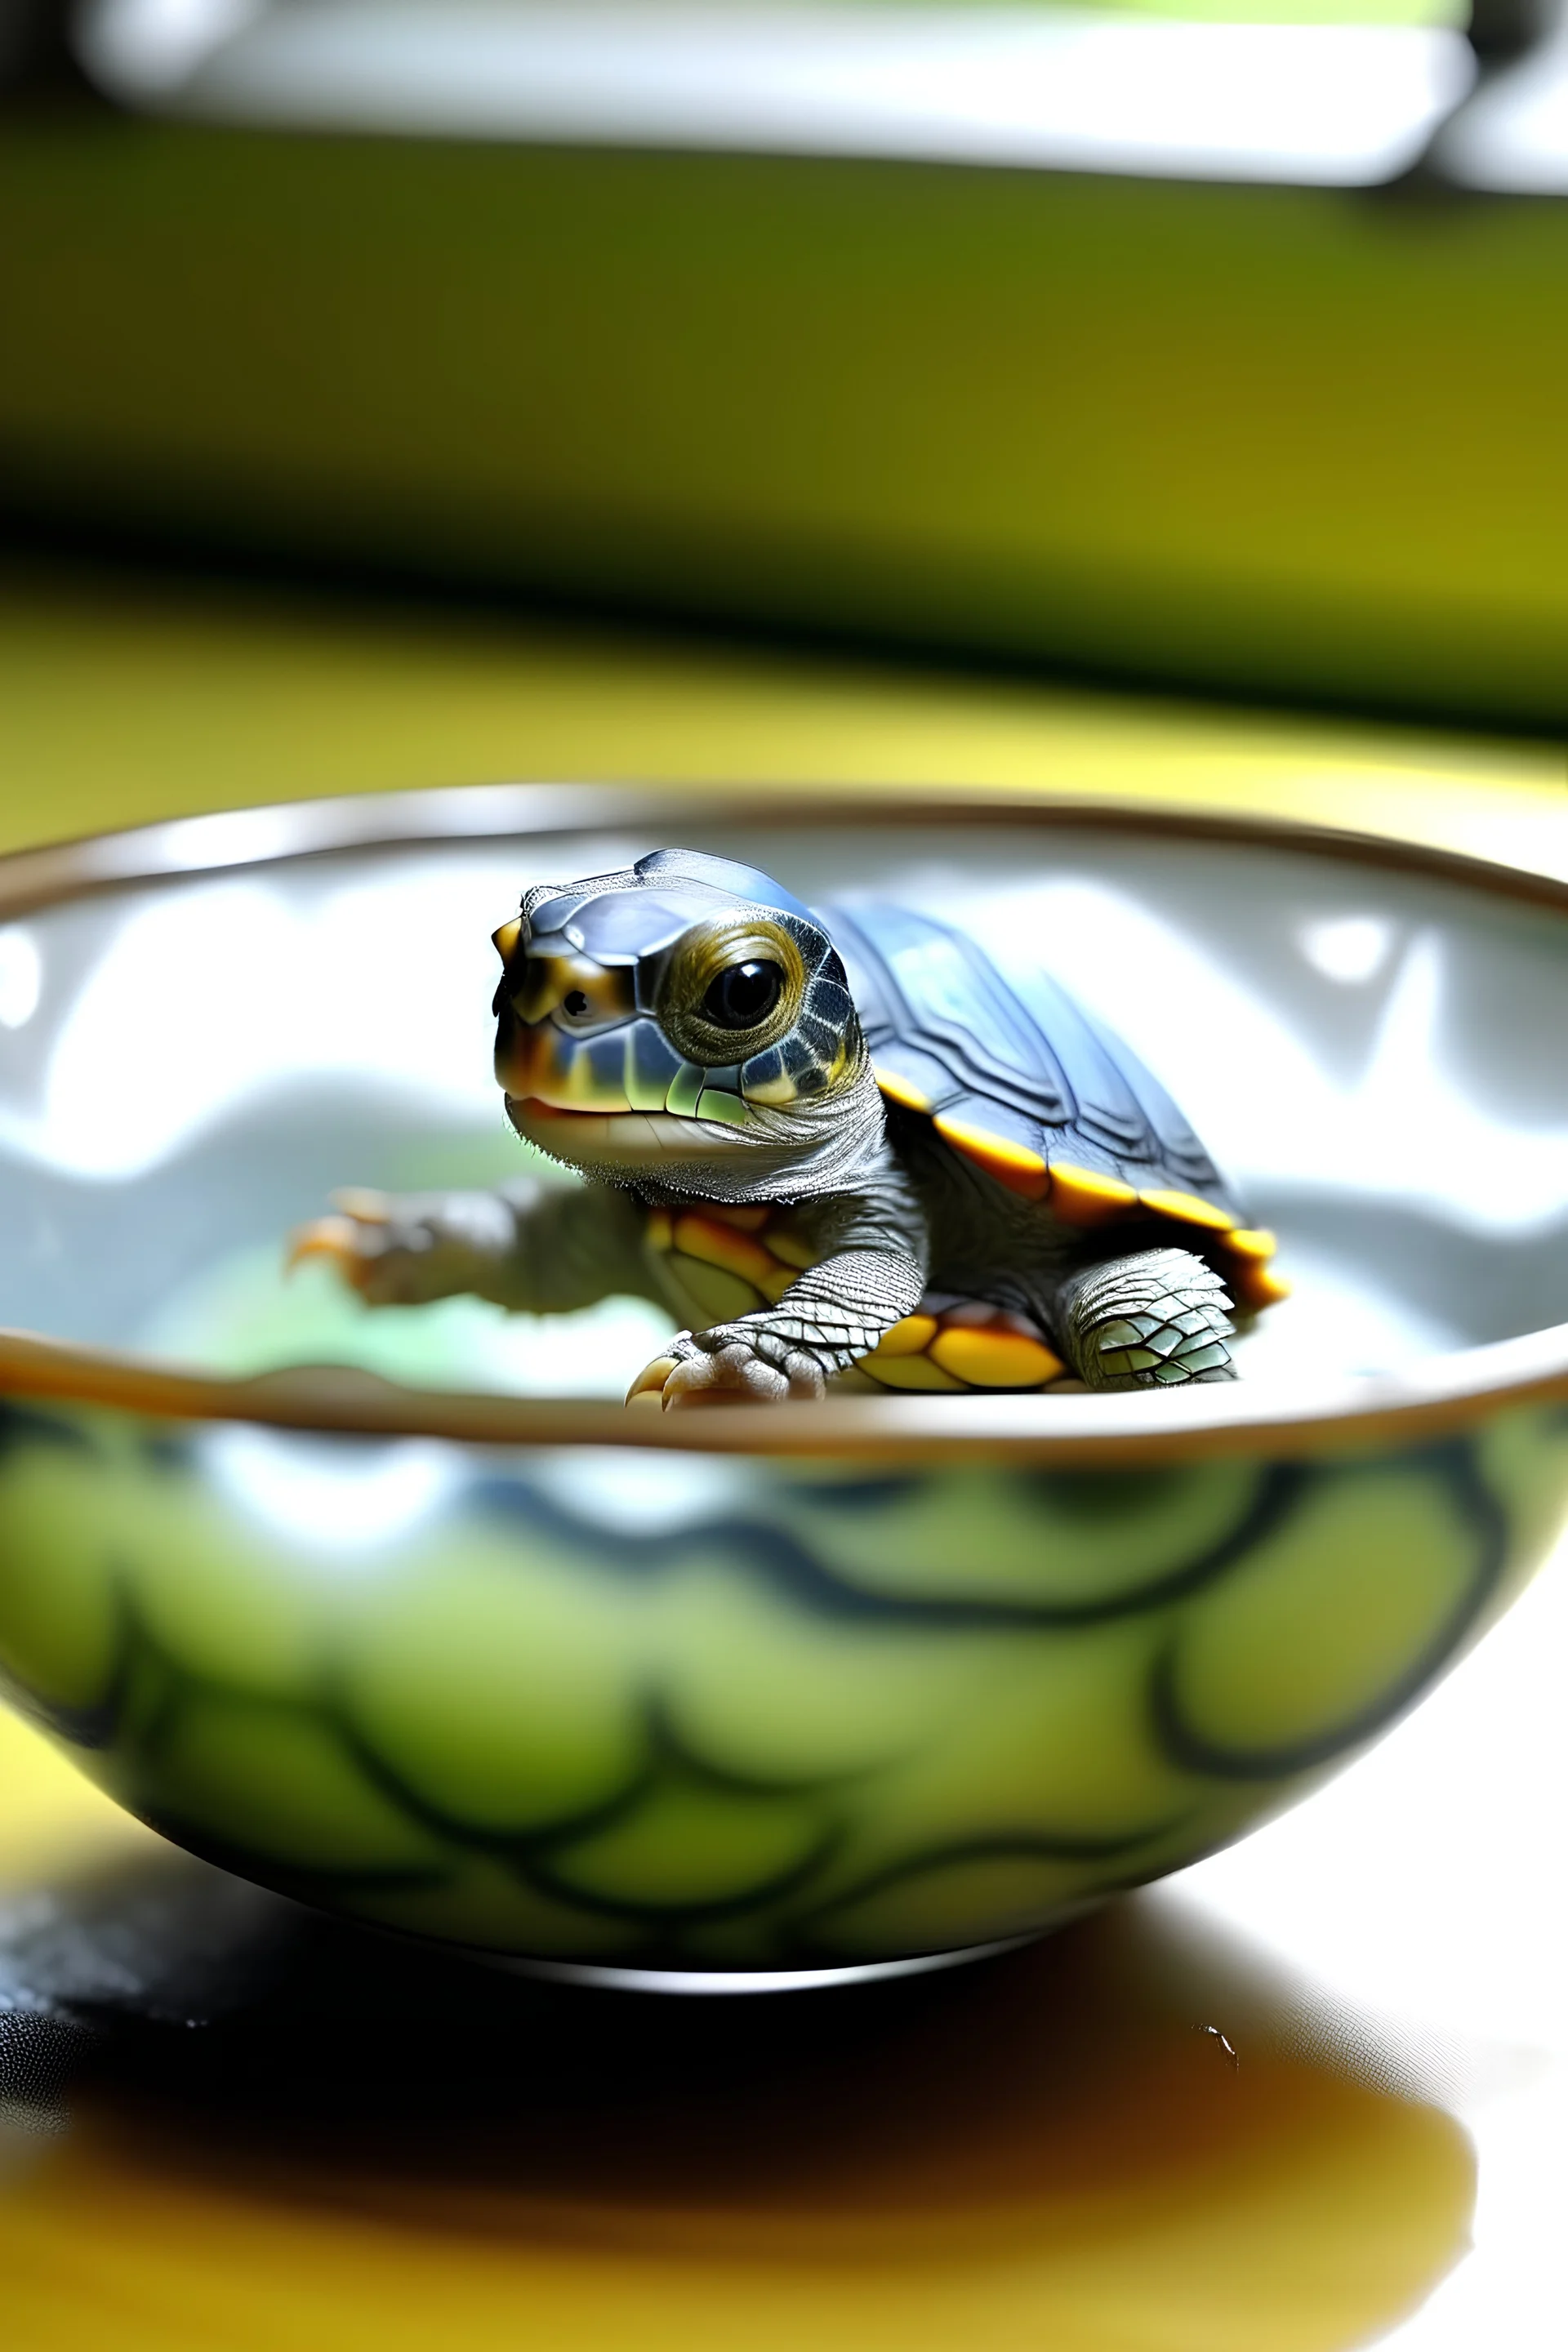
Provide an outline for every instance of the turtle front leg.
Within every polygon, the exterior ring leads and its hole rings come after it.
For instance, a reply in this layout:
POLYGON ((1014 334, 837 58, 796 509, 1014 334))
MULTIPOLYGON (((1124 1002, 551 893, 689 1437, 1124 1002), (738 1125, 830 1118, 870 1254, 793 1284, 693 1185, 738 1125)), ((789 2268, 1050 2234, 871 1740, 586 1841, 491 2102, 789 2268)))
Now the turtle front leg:
POLYGON ((1066 1277, 1056 1291, 1055 1318, 1058 1344, 1076 1373, 1091 1391, 1123 1391, 1235 1379, 1236 1372, 1226 1343, 1234 1333, 1229 1300, 1220 1278, 1204 1260, 1177 1247, 1146 1250, 1079 1269, 1066 1277))
POLYGON ((418 1305, 456 1295, 474 1295, 517 1312, 563 1313, 619 1295, 655 1297, 642 1249, 645 1212, 634 1196, 604 1185, 563 1186, 525 1179, 494 1191, 404 1195, 347 1190, 333 1196, 333 1212, 297 1230, 289 1244, 289 1265, 321 1257, 370 1305, 418 1305))
POLYGON ((925 1269, 912 1254, 891 1245, 838 1251, 805 1272, 775 1305, 698 1333, 681 1333, 644 1370, 628 1392, 627 1403, 654 1398, 665 1408, 718 1402, 821 1399, 828 1378, 873 1350, 885 1332, 916 1308, 924 1289, 925 1269))

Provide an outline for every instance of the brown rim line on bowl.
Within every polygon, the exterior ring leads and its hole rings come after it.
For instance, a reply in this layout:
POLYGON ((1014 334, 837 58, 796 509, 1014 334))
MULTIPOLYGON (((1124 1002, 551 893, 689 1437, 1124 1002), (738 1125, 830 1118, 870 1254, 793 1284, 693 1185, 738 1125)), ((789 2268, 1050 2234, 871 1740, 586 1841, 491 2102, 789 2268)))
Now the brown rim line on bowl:
POLYGON ((184 1370, 129 1354, 63 1345, 25 1331, 0 1331, 0 1392, 118 1408, 158 1420, 233 1422, 380 1436, 426 1436, 493 1445, 617 1447, 715 1454, 853 1458, 889 1468, 916 1462, 1012 1459, 1074 1470, 1161 1465, 1268 1452, 1277 1458, 1303 1458, 1353 1439, 1413 1444, 1468 1426, 1504 1406, 1568 1401, 1568 1326, 1432 1359, 1415 1371, 1341 1379, 1290 1392, 1248 1392, 1247 1385, 1163 1395, 840 1398, 819 1403, 710 1410, 654 1417, 601 1399, 539 1401, 477 1391, 418 1389, 349 1366, 310 1363, 237 1379, 184 1370))
MULTIPOLYGON (((0 1330, 0 1391, 121 1408, 177 1421, 217 1420, 385 1435, 426 1435, 492 1444, 615 1446, 702 1454, 851 1456, 889 1464, 1006 1456, 1072 1469, 1162 1464, 1257 1452, 1300 1457, 1352 1439, 1420 1443, 1513 1405, 1568 1400, 1568 1324, 1431 1357, 1396 1372, 1205 1386, 1157 1396, 836 1397, 822 1404, 649 1416, 605 1402, 418 1389, 347 1366, 307 1363, 246 1378, 227 1378, 23 1330, 0 1330)), ((536 840, 629 829, 670 835, 689 826, 915 827, 1090 829, 1151 839, 1277 849, 1457 884, 1493 898, 1568 913, 1568 882, 1417 842, 1288 820, 1008 790, 879 792, 815 785, 763 788, 741 814, 707 789, 545 783, 446 788, 288 803, 181 819, 17 853, 0 861, 0 918, 14 918, 102 890, 397 845, 536 840)))

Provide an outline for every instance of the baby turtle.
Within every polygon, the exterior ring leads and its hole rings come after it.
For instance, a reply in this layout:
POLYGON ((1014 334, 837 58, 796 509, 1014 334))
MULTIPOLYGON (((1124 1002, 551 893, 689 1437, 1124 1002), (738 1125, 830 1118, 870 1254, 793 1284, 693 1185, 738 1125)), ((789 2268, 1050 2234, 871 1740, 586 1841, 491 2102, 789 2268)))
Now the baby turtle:
POLYGON ((353 1192, 295 1239, 294 1255, 325 1255, 370 1302, 414 1304, 461 1291, 532 1312, 571 1311, 616 1293, 651 1297, 690 1323, 637 1379, 627 1399, 818 1398, 828 1382, 925 1391, 1034 1391, 1070 1381, 1100 1391, 1232 1379, 1230 1309, 1255 1310, 1285 1293, 1268 1266, 1274 1238, 1251 1226, 1188 1124, 1136 1056, 1042 972, 1005 976, 974 939, 921 912, 871 902, 810 909, 759 870, 693 852, 665 849, 625 870, 531 890, 500 930, 495 1068, 517 1133, 589 1181, 570 1189, 529 1179, 494 1192, 395 1198, 353 1192))

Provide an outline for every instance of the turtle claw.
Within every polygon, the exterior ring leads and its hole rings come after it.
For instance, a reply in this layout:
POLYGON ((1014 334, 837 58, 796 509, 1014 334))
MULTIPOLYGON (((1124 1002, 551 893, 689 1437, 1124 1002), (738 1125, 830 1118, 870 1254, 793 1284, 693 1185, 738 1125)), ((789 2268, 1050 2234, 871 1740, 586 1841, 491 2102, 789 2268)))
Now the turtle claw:
POLYGON ((332 1213, 308 1222, 290 1234, 283 1270, 289 1275, 310 1258, 325 1258, 351 1287, 361 1288, 369 1267, 384 1251, 384 1230, 394 1223, 395 1204, 391 1195, 368 1187, 342 1188, 331 1194, 332 1213))
POLYGON ((670 1376, 677 1368, 678 1359, 667 1354, 656 1358, 639 1373, 628 1391, 625 1401, 627 1407, 665 1403, 664 1390, 670 1376))
POLYGON ((333 1213, 310 1221, 294 1230, 289 1239, 284 1260, 284 1274, 290 1275, 310 1259, 325 1259, 344 1282, 356 1290, 360 1289, 374 1260, 359 1247, 359 1230, 353 1216, 333 1213))
POLYGON ((416 1305, 474 1287, 482 1268, 480 1252, 488 1236, 475 1221, 489 1208, 482 1196, 454 1195, 398 1198, 375 1191, 356 1188, 333 1192, 331 1212, 296 1228, 287 1246, 284 1269, 289 1273, 310 1259, 324 1260, 346 1286, 371 1306, 416 1305))

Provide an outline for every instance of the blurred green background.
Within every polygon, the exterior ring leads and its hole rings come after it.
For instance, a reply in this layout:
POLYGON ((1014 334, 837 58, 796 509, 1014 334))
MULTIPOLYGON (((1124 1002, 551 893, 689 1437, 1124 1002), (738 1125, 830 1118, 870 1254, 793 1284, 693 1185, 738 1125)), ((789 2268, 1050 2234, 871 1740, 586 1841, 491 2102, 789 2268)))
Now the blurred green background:
MULTIPOLYGON (((1379 187, 1301 186, 858 158, 304 131, 115 108, 56 79, 0 109, 0 516, 14 548, 181 562, 499 606, 776 635, 910 657, 1553 731, 1568 719, 1568 200, 1476 194, 1424 167, 1379 187)), ((1184 14, 1453 23, 1449 0, 1202 0, 1184 14)))

